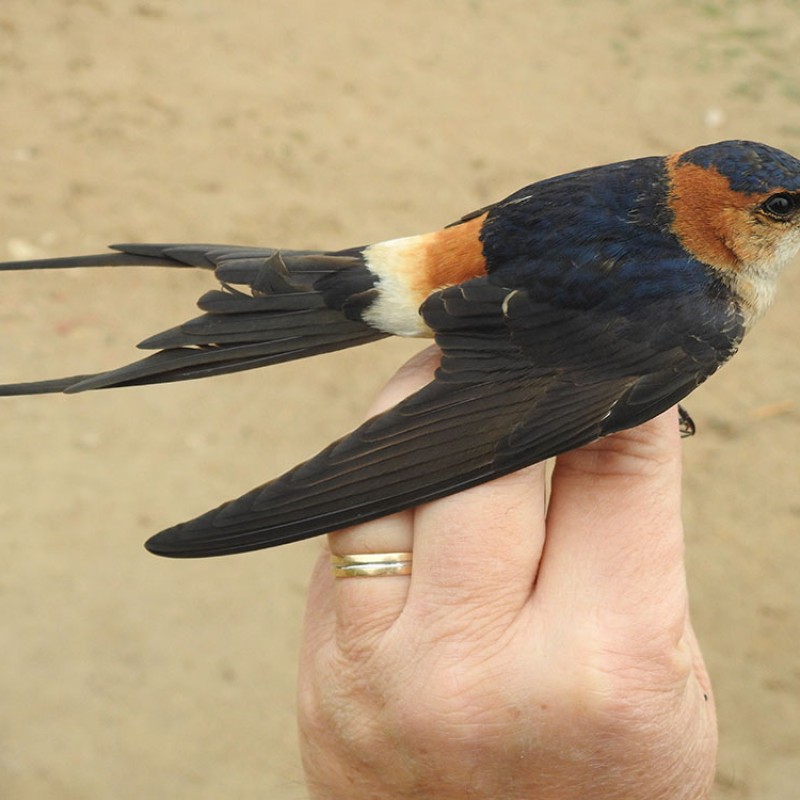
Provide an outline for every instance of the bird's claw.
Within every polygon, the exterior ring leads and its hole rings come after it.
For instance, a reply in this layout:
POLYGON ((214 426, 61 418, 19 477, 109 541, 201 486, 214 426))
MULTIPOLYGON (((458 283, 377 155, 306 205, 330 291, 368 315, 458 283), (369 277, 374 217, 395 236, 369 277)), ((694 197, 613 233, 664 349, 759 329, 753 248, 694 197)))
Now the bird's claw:
POLYGON ((696 426, 692 418, 686 409, 682 405, 678 405, 679 423, 680 434, 682 438, 687 438, 693 436, 696 432, 696 426))

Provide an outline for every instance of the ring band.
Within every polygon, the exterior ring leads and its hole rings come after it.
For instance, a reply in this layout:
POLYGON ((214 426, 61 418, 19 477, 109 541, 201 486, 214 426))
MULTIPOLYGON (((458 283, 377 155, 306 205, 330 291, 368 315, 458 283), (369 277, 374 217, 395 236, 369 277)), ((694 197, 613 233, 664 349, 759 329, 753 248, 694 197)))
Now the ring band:
POLYGON ((393 553, 374 553, 343 555, 332 554, 330 558, 334 578, 369 577, 404 575, 410 575, 413 555, 411 552, 397 552, 393 553))

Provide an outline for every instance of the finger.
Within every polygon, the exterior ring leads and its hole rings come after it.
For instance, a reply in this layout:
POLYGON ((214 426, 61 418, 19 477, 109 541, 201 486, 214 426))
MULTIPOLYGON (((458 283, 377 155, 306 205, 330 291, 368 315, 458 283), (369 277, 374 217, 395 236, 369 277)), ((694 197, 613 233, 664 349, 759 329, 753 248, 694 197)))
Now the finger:
MULTIPOLYGON (((354 640, 381 633, 394 621, 403 609, 408 591, 409 577, 404 575, 340 578, 335 580, 334 589, 337 626, 341 633, 354 640)), ((414 511, 407 510, 327 535, 331 553, 339 555, 382 553, 407 553, 413 551, 413 531, 414 511)), ((440 359, 440 351, 434 346, 417 354, 400 369, 379 395, 369 413, 373 415, 391 407, 410 394, 430 382, 440 359)))
POLYGON ((516 614, 527 602, 534 583, 544 541, 545 489, 545 469, 542 463, 417 508, 415 515, 414 565, 409 601, 426 614, 438 610, 442 619, 459 623, 448 611, 458 606, 462 617, 467 614, 477 617, 481 624, 498 624, 498 617, 516 614))
POLYGON ((586 447, 559 457, 553 474, 551 499, 548 514, 548 536, 539 577, 542 598, 557 598, 560 605, 569 604, 578 619, 642 621, 647 626, 655 619, 674 625, 675 635, 682 635, 687 617, 683 533, 681 518, 681 449, 675 409, 637 428, 610 436, 586 447))

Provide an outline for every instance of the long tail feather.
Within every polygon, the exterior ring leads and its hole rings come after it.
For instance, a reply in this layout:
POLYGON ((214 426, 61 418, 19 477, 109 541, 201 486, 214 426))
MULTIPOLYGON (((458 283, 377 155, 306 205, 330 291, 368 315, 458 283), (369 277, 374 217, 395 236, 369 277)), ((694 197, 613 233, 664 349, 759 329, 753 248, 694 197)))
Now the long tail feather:
POLYGON ((38 395, 65 392, 71 387, 94 376, 90 374, 86 375, 78 375, 40 381, 16 383, 0 385, 0 397, 38 395))
POLYGON ((344 310, 344 303, 353 295, 369 298, 375 279, 363 263, 358 250, 337 253, 212 245, 156 244, 125 244, 112 246, 117 252, 79 257, 56 258, 0 264, 0 270, 56 269, 61 268, 139 266, 195 267, 213 270, 223 286, 205 293, 198 302, 203 315, 150 337, 138 344, 141 349, 161 351, 122 367, 105 372, 39 381, 0 385, 0 396, 65 392, 72 393, 95 389, 188 380, 269 365, 354 346, 387 336, 344 310), (244 285, 249 291, 238 290, 232 284, 244 285))
POLYGON ((124 252, 111 252, 101 254, 81 256, 59 257, 22 261, 0 262, 0 271, 25 271, 59 269, 105 267, 154 266, 189 267, 193 265, 176 261, 165 257, 151 256, 145 256, 124 252))

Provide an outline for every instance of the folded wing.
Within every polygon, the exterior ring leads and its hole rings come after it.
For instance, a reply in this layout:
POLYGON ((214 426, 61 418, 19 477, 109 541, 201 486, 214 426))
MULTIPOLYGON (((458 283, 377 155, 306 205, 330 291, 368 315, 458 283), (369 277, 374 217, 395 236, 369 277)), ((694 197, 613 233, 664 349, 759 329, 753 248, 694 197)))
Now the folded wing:
POLYGON ((672 301, 633 318, 605 312, 558 308, 533 301, 527 291, 494 285, 489 278, 480 278, 434 293, 423 306, 422 313, 443 352, 442 363, 431 383, 393 408, 373 418, 308 461, 238 499, 151 538, 146 546, 154 553, 178 557, 212 556, 263 548, 324 533, 418 505, 486 481, 582 445, 655 416, 679 401, 729 357, 742 333, 736 314, 720 306, 717 319, 711 311, 698 315, 690 300, 672 301))

